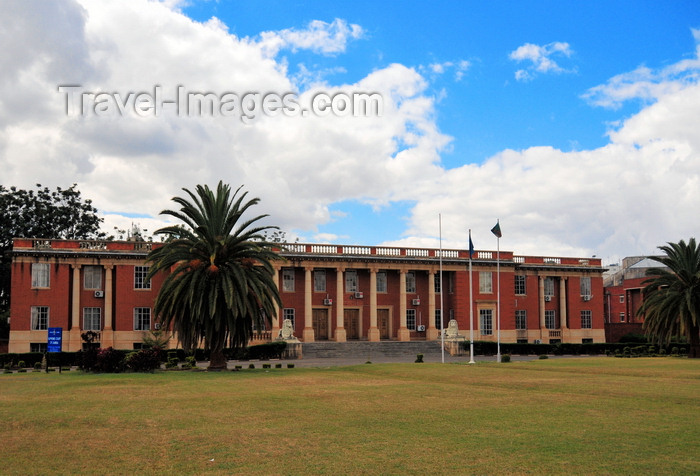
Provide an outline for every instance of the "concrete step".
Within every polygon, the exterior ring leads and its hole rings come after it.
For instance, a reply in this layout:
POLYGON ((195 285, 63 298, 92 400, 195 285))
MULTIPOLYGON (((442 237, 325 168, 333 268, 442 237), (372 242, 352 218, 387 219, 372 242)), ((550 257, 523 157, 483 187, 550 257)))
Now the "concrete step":
POLYGON ((320 342, 303 343, 302 348, 303 358, 366 358, 370 360, 379 356, 388 357, 411 356, 415 356, 419 353, 426 355, 436 355, 441 353, 440 341, 413 341, 409 342, 387 341, 378 342, 358 341, 339 342, 325 341, 320 342))

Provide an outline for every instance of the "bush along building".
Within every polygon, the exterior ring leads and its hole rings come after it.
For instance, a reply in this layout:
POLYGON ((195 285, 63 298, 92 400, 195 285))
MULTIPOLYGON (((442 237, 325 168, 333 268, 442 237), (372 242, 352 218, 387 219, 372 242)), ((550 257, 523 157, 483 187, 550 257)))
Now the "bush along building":
MULTIPOLYGON (((274 267, 283 304, 259 338, 274 341, 285 318, 290 320, 295 336, 304 342, 326 341, 402 341, 439 340, 441 329, 454 319, 461 335, 470 336, 469 250, 441 250, 420 248, 381 247, 286 243, 274 267)), ((151 309, 164 275, 147 282, 148 266, 145 257, 155 243, 139 241, 102 241, 15 239, 13 244, 12 281, 9 352, 45 351, 48 329, 62 327, 64 352, 82 349, 81 333, 95 331, 100 346, 127 349, 140 348, 143 336, 159 327, 151 309)), ((603 271, 600 259, 513 255, 511 251, 501 251, 498 263, 496 251, 476 251, 473 256, 471 273, 474 341, 497 341, 499 331, 502 343, 574 343, 605 342, 603 271), (497 299, 500 278, 500 307, 497 299)))

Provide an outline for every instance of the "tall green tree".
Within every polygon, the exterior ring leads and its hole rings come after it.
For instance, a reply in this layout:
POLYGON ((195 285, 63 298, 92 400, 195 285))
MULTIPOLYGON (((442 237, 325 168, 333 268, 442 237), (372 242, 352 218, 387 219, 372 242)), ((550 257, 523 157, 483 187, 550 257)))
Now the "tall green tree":
POLYGON ((189 198, 176 197, 171 199, 180 206, 180 211, 166 210, 160 213, 176 218, 184 224, 159 229, 154 233, 165 235, 165 243, 151 251, 147 259, 151 263, 150 278, 161 272, 169 272, 156 298, 154 312, 166 328, 172 327, 184 349, 193 351, 201 342, 210 352, 210 369, 221 369, 227 367, 223 351, 225 347, 237 348, 244 347, 252 337, 254 324, 259 330, 275 311, 275 305, 281 305, 278 289, 273 280, 274 269, 271 262, 280 258, 263 238, 264 231, 277 228, 269 226, 255 226, 267 214, 244 220, 243 216, 250 208, 259 202, 258 198, 246 200, 247 192, 241 192, 241 186, 232 194, 230 186, 219 182, 215 192, 207 186, 197 185, 195 192, 183 188, 189 198))
POLYGON ((669 243, 658 248, 664 252, 663 256, 649 258, 662 264, 667 268, 653 268, 648 270, 643 292, 644 300, 637 313, 644 316, 643 327, 646 333, 659 343, 669 343, 671 339, 683 336, 687 338, 690 345, 689 358, 700 358, 700 249, 697 245, 695 238, 691 238, 687 244, 682 240, 678 243, 669 243))
MULTIPOLYGON (((80 239, 101 239, 107 236, 99 230, 103 219, 97 216, 97 209, 92 206, 91 200, 84 200, 75 183, 67 188, 57 187, 55 191, 36 183, 36 190, 24 190, 13 186, 8 189, 0 184, 0 319, 9 312, 10 286, 10 269, 11 259, 10 254, 13 238, 80 239)), ((4 328, 0 324, 0 334, 4 328)))

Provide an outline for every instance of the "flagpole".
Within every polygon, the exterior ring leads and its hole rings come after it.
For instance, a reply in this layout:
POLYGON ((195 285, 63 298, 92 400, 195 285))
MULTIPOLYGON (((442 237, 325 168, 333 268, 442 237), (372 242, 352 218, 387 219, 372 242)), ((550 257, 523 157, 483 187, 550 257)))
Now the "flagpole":
MULTIPOLYGON (((500 238, 497 234, 497 330, 497 362, 501 362, 500 335, 500 319, 501 315, 500 310, 500 238)), ((499 234, 500 236, 500 225, 499 227, 499 234)), ((497 225, 499 223, 497 219, 497 225)))
POLYGON ((473 340, 474 342, 473 327, 473 298, 472 275, 472 264, 473 246, 471 236, 471 229, 469 229, 469 301, 470 323, 470 359, 469 363, 474 364, 474 347, 473 340))
POLYGON ((442 264, 442 248, 441 225, 441 214, 439 214, 439 243, 440 253, 439 262, 440 296, 440 312, 441 320, 440 318, 441 334, 441 348, 442 362, 444 365, 445 361, 444 323, 443 300, 443 287, 442 264))

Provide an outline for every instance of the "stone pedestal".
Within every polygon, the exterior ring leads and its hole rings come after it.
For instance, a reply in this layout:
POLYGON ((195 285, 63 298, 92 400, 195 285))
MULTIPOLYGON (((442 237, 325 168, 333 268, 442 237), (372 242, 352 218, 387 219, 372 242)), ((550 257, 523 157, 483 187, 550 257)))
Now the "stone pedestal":
POLYGON ((285 319, 276 340, 286 342, 286 347, 282 355, 282 359, 302 359, 302 344, 293 334, 293 328, 291 320, 285 319))
POLYGON ((452 356, 466 355, 467 353, 462 343, 467 341, 466 337, 459 334, 458 324, 456 320, 453 319, 449 321, 447 329, 444 330, 445 334, 444 349, 452 356))

